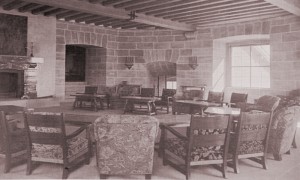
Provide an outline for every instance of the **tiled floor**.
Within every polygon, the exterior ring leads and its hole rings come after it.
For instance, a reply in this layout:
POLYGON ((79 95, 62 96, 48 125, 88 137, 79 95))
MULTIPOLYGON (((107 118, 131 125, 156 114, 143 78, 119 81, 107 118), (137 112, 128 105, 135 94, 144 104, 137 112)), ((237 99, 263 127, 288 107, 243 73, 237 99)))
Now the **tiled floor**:
MULTIPOLYGON (((283 161, 275 161, 271 155, 268 159, 268 170, 264 170, 258 165, 248 160, 240 160, 240 174, 235 174, 231 168, 228 168, 228 179, 235 180, 250 180, 254 179, 263 180, 294 180, 299 179, 300 173, 300 146, 299 148, 291 150, 291 155, 283 155, 283 161)), ((0 179, 60 179, 62 174, 62 169, 61 165, 53 164, 46 164, 44 163, 37 166, 33 171, 31 175, 27 176, 25 175, 26 171, 26 164, 21 164, 11 169, 10 173, 3 174, 4 162, 2 158, 0 158, 0 179)), ((185 176, 169 166, 163 166, 161 158, 157 157, 157 153, 155 155, 152 179, 185 179, 185 176)), ((93 156, 90 164, 81 166, 77 169, 70 173, 68 179, 100 179, 97 170, 95 156, 93 156)), ((220 172, 209 166, 192 167, 191 178, 192 180, 201 179, 208 180, 223 179, 220 172)), ((41 109, 39 110, 58 111, 73 113, 97 115, 107 113, 112 113, 121 114, 122 110, 107 110, 96 112, 85 110, 79 110, 73 111, 69 105, 65 105, 62 107, 57 107, 41 109)), ((159 112, 156 116, 158 119, 168 121, 179 121, 188 119, 188 116, 179 116, 167 115, 163 112, 159 112)), ((107 179, 144 179, 144 176, 111 176, 107 179)), ((297 135, 297 143, 300 144, 300 132, 297 135)))

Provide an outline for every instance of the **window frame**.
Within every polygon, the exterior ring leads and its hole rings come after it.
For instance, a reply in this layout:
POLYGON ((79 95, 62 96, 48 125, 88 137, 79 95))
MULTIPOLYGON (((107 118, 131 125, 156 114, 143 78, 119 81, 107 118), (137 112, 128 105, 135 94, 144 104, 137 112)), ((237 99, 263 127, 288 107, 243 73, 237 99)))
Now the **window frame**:
MULTIPOLYGON (((268 87, 251 87, 251 70, 250 72, 250 87, 244 87, 234 86, 232 83, 232 47, 237 47, 250 46, 269 45, 270 47, 271 48, 269 40, 255 40, 251 41, 246 41, 230 43, 227 44, 227 50, 226 50, 228 55, 226 61, 227 61, 226 66, 226 81, 227 87, 237 88, 246 89, 270 89, 271 87, 271 59, 270 61, 270 65, 268 66, 251 66, 251 64, 250 64, 249 68, 251 69, 251 67, 269 67, 270 69, 270 86, 268 87)), ((243 66, 246 67, 248 66, 243 66)), ((251 63, 251 61, 249 62, 251 63)))

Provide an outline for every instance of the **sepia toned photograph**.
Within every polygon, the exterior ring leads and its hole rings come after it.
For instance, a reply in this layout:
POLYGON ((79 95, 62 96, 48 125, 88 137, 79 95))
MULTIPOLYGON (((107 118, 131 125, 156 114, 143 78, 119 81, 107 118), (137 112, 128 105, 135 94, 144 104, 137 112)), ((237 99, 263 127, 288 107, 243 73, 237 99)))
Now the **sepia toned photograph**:
POLYGON ((298 180, 300 175, 300 9, 300 0, 0 0, 0 179, 100 179, 209 180, 298 180))

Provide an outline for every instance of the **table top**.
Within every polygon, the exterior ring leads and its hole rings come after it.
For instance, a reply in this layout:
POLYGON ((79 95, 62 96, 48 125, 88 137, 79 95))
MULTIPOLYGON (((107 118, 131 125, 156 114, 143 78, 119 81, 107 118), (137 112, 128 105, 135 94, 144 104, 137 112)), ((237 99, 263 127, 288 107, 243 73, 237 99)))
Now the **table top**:
POLYGON ((26 108, 21 106, 11 105, 0 105, 0 111, 4 111, 6 114, 10 114, 21 113, 26 110, 28 109, 26 108))
POLYGON ((144 101, 142 100, 147 101, 156 101, 162 99, 158 97, 149 97, 135 96, 121 96, 122 99, 137 100, 139 100, 144 101))
POLYGON ((103 94, 88 94, 82 93, 78 93, 76 94, 72 94, 69 96, 83 97, 97 97, 102 98, 107 96, 103 94))
POLYGON ((223 107, 222 107, 209 107, 203 112, 209 114, 224 115, 239 115, 240 113, 240 108, 223 107))
POLYGON ((216 103, 204 101, 200 101, 188 100, 176 100, 176 103, 181 103, 195 105, 203 106, 207 107, 214 106, 220 106, 220 103, 216 103))

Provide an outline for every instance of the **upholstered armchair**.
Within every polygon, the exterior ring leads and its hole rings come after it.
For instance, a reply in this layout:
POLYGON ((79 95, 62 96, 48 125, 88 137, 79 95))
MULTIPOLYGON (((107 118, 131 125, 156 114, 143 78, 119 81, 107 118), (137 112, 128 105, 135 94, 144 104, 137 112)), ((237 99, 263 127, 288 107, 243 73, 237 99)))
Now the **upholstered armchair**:
POLYGON ((18 158, 23 159, 19 157, 23 157, 26 155, 27 149, 27 139, 25 135, 26 135, 24 129, 14 128, 13 124, 11 127, 12 122, 13 123, 14 123, 14 119, 8 119, 7 116, 4 111, 0 111, 0 157, 5 157, 4 172, 5 173, 9 172, 13 164, 13 160, 15 162, 18 158))
POLYGON ((102 115, 94 122, 94 131, 96 142, 96 158, 98 170, 101 178, 105 178, 109 175, 129 175, 134 174, 145 175, 146 179, 150 179, 152 174, 155 138, 158 132, 159 121, 155 117, 142 115, 102 115))
POLYGON ((64 117, 62 113, 42 112, 33 112, 31 113, 25 113, 25 126, 29 143, 27 147, 27 175, 30 175, 32 171, 32 162, 40 162, 57 163, 63 165, 63 170, 62 179, 66 179, 68 177, 69 171, 73 170, 80 163, 84 162, 88 164, 90 159, 91 152, 90 151, 91 142, 90 141, 90 136, 88 130, 88 126, 82 126, 72 133, 66 136, 65 122, 64 124, 64 117), (86 138, 81 136, 80 134, 86 131, 86 138))
POLYGON ((227 105, 231 107, 236 107, 236 104, 239 103, 246 103, 247 101, 248 94, 246 93, 237 93, 233 92, 231 95, 230 101, 227 105))
POLYGON ((254 104, 242 102, 235 103, 237 107, 242 109, 242 111, 260 110, 261 111, 269 112, 273 113, 274 111, 278 106, 280 101, 280 98, 275 96, 267 95, 265 95, 256 100, 258 101, 254 104))
POLYGON ((300 112, 300 104, 292 98, 282 98, 279 107, 275 110, 271 126, 269 138, 268 152, 273 154, 275 160, 282 160, 282 154, 286 153, 290 153, 290 150, 292 146, 296 148, 295 137, 297 126, 298 120, 299 122, 300 112))

